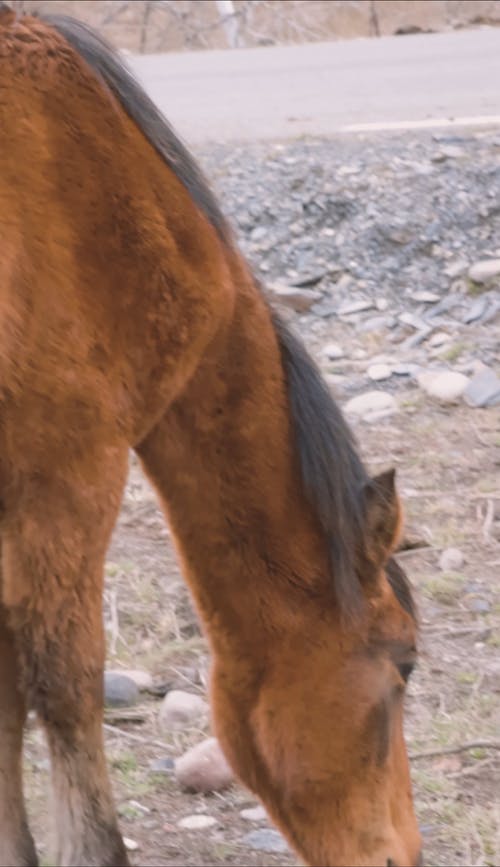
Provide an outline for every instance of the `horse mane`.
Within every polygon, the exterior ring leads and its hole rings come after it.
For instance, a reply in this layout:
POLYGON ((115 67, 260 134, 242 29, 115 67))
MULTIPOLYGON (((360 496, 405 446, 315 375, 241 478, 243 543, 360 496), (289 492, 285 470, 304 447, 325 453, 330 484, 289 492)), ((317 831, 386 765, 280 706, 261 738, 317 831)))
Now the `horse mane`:
MULTIPOLYGON (((319 519, 322 528, 329 542, 331 569, 337 601, 344 614, 350 616, 360 609, 362 594, 356 566, 357 553, 366 543, 366 524, 363 489, 369 478, 356 449, 354 438, 339 408, 334 401, 318 369, 301 341, 295 337, 279 316, 272 310, 271 315, 278 340, 285 374, 304 490, 319 519)), ((114 49, 88 26, 70 17, 44 14, 39 17, 59 33, 98 75, 184 186, 225 244, 231 245, 231 232, 206 179, 192 156, 114 49)), ((389 580, 398 599, 406 610, 412 610, 411 593, 401 570, 390 569, 389 580)))
POLYGON ((272 317, 279 344, 288 387, 288 393, 305 493, 315 510, 323 530, 329 540, 331 568, 337 601, 345 615, 352 615, 360 608, 361 590, 356 568, 356 551, 362 548, 366 533, 363 489, 369 477, 356 449, 353 435, 319 371, 305 347, 278 315, 273 312, 272 317))
POLYGON ((69 16, 46 14, 40 14, 38 18, 57 31, 88 64, 115 96, 125 111, 137 125, 146 138, 185 187, 195 203, 205 215, 220 237, 227 244, 231 243, 231 232, 207 181, 198 165, 169 123, 146 93, 117 52, 110 44, 87 25, 69 16))

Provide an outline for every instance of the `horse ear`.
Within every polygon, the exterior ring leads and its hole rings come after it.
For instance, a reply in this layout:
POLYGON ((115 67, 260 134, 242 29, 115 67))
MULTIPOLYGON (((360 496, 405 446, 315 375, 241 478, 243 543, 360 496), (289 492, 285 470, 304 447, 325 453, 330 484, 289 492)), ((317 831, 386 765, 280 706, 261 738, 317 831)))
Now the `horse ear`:
POLYGON ((371 478, 365 486, 364 490, 366 525, 366 554, 369 560, 378 568, 382 567, 398 543, 402 525, 402 511, 395 484, 395 468, 371 478))

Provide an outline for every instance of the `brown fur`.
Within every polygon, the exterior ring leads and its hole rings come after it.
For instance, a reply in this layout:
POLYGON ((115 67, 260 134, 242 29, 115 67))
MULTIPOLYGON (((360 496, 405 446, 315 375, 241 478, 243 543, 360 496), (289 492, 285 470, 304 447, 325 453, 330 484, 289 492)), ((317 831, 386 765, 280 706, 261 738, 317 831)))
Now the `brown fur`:
POLYGON ((99 69, 100 45, 83 60, 87 38, 69 24, 17 18, 0 10, 0 477, 2 560, 0 631, 0 865, 36 863, 23 806, 20 771, 21 733, 26 703, 36 709, 45 726, 51 751, 58 835, 57 862, 66 865, 116 865, 128 863, 114 813, 102 742, 102 675, 104 660, 101 608, 103 561, 125 481, 128 448, 135 447, 162 500, 213 655, 211 695, 215 730, 240 779, 264 801, 272 817, 307 863, 317 865, 415 864, 419 849, 402 728, 402 682, 397 669, 414 650, 416 626, 404 598, 404 576, 392 569, 390 584, 384 568, 396 543, 400 514, 392 475, 368 483, 337 408, 318 389, 317 374, 275 323, 201 177, 167 126, 162 145, 140 128, 146 115, 126 112, 105 68, 99 69), (308 384, 317 396, 307 423, 312 429, 330 415, 317 440, 306 432, 308 384), (362 604, 343 608, 349 574, 362 604))

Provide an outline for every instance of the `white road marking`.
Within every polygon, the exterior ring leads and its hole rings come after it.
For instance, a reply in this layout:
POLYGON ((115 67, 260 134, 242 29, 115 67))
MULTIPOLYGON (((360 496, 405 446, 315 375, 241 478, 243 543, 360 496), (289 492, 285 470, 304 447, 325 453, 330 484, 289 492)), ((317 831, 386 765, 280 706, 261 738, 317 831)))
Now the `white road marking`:
POLYGON ((370 132, 398 130, 427 129, 445 127, 462 127, 493 126, 500 125, 500 115, 480 115, 478 116, 470 116, 447 118, 430 118, 419 120, 410 120, 373 122, 343 125, 345 126, 340 127, 340 132, 347 133, 370 132))

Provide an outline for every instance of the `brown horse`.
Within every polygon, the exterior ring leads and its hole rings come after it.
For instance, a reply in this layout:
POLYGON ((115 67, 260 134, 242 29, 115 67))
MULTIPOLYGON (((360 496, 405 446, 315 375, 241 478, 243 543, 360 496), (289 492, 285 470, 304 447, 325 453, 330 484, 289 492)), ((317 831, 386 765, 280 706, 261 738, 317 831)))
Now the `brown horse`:
POLYGON ((402 720, 404 687, 415 657, 416 623, 407 581, 392 558, 401 522, 393 471, 369 480, 349 431, 307 353, 267 305, 193 159, 111 49, 83 25, 69 19, 17 18, 3 3, 0 13, 0 470, 2 571, 0 618, 0 864, 29 866, 38 863, 24 808, 21 773, 22 730, 27 708, 34 708, 43 723, 50 748, 57 831, 57 860, 61 865, 125 865, 127 857, 117 823, 104 756, 102 727, 104 646, 102 616, 103 562, 124 487, 129 447, 134 448, 161 497, 212 653, 211 699, 216 733, 239 778, 258 796, 301 857, 311 865, 413 865, 419 862, 420 839, 414 815, 402 720))

